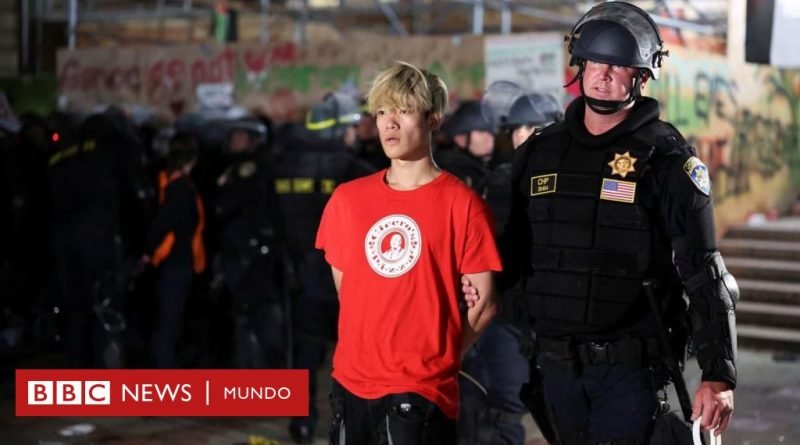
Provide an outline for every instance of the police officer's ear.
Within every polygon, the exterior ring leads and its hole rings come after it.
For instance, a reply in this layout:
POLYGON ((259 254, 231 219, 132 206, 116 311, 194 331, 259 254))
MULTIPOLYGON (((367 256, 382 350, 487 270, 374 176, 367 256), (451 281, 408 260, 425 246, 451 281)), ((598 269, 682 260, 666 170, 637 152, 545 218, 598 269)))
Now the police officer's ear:
POLYGON ((650 78, 651 77, 649 71, 645 70, 641 73, 641 84, 640 89, 643 91, 647 82, 650 78))

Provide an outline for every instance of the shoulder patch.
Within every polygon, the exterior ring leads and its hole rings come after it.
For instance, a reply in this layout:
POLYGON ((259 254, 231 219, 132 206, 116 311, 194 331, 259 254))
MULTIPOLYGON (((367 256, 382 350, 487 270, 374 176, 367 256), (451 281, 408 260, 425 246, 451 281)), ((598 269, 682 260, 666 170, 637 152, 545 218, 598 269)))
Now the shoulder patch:
POLYGON ((707 167, 705 165, 699 158, 692 156, 684 163, 683 168, 684 172, 689 176, 693 183, 704 195, 709 196, 711 191, 711 185, 707 167))
POLYGON ((239 166, 238 171, 239 176, 244 179, 250 178, 256 171, 257 167, 254 161, 245 161, 239 166))

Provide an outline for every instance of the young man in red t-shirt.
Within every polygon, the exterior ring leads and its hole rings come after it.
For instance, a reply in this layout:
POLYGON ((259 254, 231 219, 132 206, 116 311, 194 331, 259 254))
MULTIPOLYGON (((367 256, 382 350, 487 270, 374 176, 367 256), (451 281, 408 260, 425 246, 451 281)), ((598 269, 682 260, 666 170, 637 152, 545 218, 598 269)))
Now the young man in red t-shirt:
POLYGON ((407 63, 397 63, 377 75, 368 96, 370 112, 375 113, 382 146, 392 165, 378 173, 340 185, 326 206, 315 245, 323 250, 331 266, 340 301, 339 336, 333 360, 332 423, 331 436, 334 444, 455 444, 459 400, 457 379, 461 356, 488 324, 495 312, 492 271, 502 270, 494 239, 490 213, 482 199, 455 177, 439 169, 431 158, 431 135, 443 117, 448 97, 446 85, 436 76, 407 63), (481 296, 463 315, 459 309, 461 274, 469 278, 481 296))

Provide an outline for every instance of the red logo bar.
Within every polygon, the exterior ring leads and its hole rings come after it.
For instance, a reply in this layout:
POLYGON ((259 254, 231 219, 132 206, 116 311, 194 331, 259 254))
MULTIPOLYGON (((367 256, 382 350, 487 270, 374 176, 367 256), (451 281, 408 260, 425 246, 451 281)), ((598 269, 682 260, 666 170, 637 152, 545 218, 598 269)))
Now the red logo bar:
POLYGON ((16 416, 307 416, 309 401, 308 370, 16 370, 16 416))

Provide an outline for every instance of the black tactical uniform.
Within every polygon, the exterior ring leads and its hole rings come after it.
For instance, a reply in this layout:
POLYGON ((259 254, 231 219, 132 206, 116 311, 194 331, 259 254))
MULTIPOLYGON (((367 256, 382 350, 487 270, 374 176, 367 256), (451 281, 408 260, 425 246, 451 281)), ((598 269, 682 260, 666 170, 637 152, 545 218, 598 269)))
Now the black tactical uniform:
MULTIPOLYGON (((514 324, 512 310, 501 305, 498 314, 465 358, 464 371, 477 380, 486 391, 485 396, 473 385, 461 381, 461 416, 459 424, 459 443, 463 445, 520 445, 524 443, 525 433, 521 421, 526 409, 520 399, 520 389, 529 377, 529 356, 520 341, 521 327, 514 324)), ((540 129, 550 124, 561 120, 562 114, 557 102, 552 96, 537 93, 525 94, 523 90, 515 85, 515 97, 505 98, 495 97, 508 94, 510 82, 501 81, 488 87, 481 104, 484 116, 493 116, 501 122, 500 130, 509 134, 522 125, 540 129)), ((496 221, 498 234, 505 227, 511 207, 511 185, 512 165, 511 161, 497 163, 488 173, 484 190, 485 198, 496 221)), ((500 302, 510 301, 501 297, 500 302)))
POLYGON ((311 443, 319 414, 316 406, 317 372, 324 362, 328 343, 335 338, 337 330, 338 300, 330 269, 322 252, 314 248, 314 241, 323 210, 335 187, 342 183, 375 172, 372 166, 350 154, 342 142, 344 131, 359 119, 357 102, 338 94, 330 94, 310 111, 306 121, 307 134, 292 133, 290 141, 280 141, 285 148, 276 162, 275 188, 282 210, 287 245, 293 271, 294 303, 293 315, 295 338, 294 367, 309 370, 310 382, 309 417, 293 419, 289 429, 292 437, 297 443, 311 443))
POLYGON ((219 264, 225 284, 232 297, 234 317, 234 363, 239 368, 258 368, 286 366, 286 312, 278 274, 282 249, 278 231, 280 224, 278 204, 274 189, 274 177, 260 157, 260 151, 265 145, 266 127, 253 120, 242 120, 228 124, 229 134, 240 132, 249 139, 248 146, 227 155, 228 165, 218 178, 213 210, 218 228, 219 264))
POLYGON ((545 410, 538 418, 549 418, 561 443, 646 443, 660 405, 656 392, 666 384, 660 365, 664 353, 643 282, 652 280, 661 315, 676 333, 685 312, 683 293, 688 295, 692 340, 705 381, 723 381, 735 388, 735 326, 733 313, 738 291, 717 250, 708 171, 676 129, 660 119, 658 102, 638 95, 640 83, 645 74, 657 79, 662 53, 660 36, 648 15, 632 5, 614 2, 601 4, 585 15, 573 30, 569 48, 582 76, 585 60, 639 68, 629 100, 617 102, 580 97, 568 107, 564 121, 529 139, 515 155, 512 212, 503 240, 506 278, 517 285, 516 302, 538 337, 538 365, 543 375, 545 410), (604 134, 591 135, 584 126, 585 105, 604 115, 621 109, 632 102, 636 102, 625 120, 604 134))
POLYGON ((110 326, 101 325, 96 313, 102 315, 112 300, 114 305, 122 306, 118 276, 123 248, 121 217, 125 208, 143 208, 150 195, 145 186, 144 172, 139 153, 141 148, 131 135, 121 131, 120 117, 105 112, 91 116, 79 126, 62 129, 48 162, 53 214, 52 225, 57 287, 64 311, 67 364, 74 367, 119 366, 118 360, 111 364, 102 355, 110 326))
POLYGON ((438 148, 434 153, 434 160, 438 166, 456 176, 478 193, 483 195, 489 170, 489 159, 481 159, 469 153, 470 136, 473 131, 482 131, 494 134, 494 123, 485 120, 481 112, 481 106, 479 102, 465 102, 446 120, 441 130, 453 137, 460 135, 467 135, 466 147, 459 147, 455 145, 451 148, 438 148))

